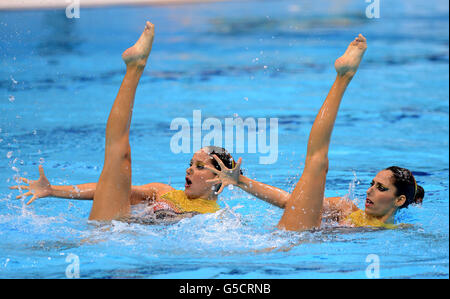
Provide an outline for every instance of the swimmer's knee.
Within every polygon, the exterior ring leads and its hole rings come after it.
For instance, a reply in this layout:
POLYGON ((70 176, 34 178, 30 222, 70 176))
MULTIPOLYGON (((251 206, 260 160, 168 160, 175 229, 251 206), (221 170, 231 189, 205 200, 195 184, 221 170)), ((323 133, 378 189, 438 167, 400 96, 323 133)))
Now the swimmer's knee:
POLYGON ((328 173, 329 163, 328 155, 321 154, 317 154, 307 158, 305 164, 305 169, 307 168, 312 170, 315 172, 326 175, 328 173))
POLYGON ((105 159, 114 159, 127 160, 131 161, 131 148, 129 142, 127 138, 114 142, 107 142, 105 150, 106 155, 105 159))
POLYGON ((127 161, 127 162, 131 162, 131 148, 129 144, 128 142, 128 144, 125 148, 125 149, 123 153, 123 159, 127 161))

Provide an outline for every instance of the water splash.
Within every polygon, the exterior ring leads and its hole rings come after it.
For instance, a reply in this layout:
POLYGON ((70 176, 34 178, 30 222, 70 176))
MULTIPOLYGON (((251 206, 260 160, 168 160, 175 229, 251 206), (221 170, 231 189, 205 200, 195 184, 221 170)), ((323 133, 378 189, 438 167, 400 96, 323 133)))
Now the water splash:
POLYGON ((352 180, 349 184, 348 192, 345 196, 344 194, 343 200, 350 201, 357 206, 360 204, 359 199, 356 195, 356 190, 357 186, 361 183, 357 176, 355 171, 352 171, 353 175, 353 179, 352 180))

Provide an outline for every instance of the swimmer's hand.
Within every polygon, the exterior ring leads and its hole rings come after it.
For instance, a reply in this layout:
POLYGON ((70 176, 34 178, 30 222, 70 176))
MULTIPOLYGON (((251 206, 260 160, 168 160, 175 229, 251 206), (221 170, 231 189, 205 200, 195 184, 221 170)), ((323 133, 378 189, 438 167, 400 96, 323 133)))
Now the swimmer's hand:
POLYGON ((215 168, 206 165, 205 168, 210 170, 218 176, 214 179, 206 180, 207 183, 221 183, 221 187, 216 193, 217 195, 221 193, 226 186, 231 185, 238 185, 239 181, 240 173, 240 167, 242 162, 242 158, 239 158, 234 168, 230 169, 226 167, 222 161, 214 154, 213 157, 219 165, 221 169, 220 171, 215 168))
POLYGON ((52 192, 52 189, 50 183, 46 177, 43 169, 42 165, 39 165, 39 171, 40 175, 39 179, 35 181, 31 180, 21 177, 20 180, 29 185, 21 185, 11 186, 10 189, 20 189, 29 190, 29 191, 16 197, 16 199, 25 198, 31 195, 33 196, 27 203, 27 205, 31 204, 35 199, 50 196, 52 192))

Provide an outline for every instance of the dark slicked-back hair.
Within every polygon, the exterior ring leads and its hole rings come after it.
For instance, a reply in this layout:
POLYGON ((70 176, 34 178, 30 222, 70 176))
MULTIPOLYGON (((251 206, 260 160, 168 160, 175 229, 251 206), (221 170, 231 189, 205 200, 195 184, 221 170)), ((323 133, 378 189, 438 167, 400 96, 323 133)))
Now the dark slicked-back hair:
POLYGON ((384 170, 388 170, 392 172, 393 184, 397 189, 396 196, 405 195, 407 201, 399 208, 404 208, 408 207, 412 203, 418 204, 422 203, 425 193, 424 188, 417 184, 414 176, 410 170, 396 166, 390 166, 384 170))

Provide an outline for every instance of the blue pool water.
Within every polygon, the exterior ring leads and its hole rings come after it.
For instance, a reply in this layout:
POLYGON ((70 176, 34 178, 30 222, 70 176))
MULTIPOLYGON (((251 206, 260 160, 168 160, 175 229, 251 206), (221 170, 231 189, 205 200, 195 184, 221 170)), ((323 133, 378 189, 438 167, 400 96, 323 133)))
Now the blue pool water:
POLYGON ((65 278, 71 255, 79 256, 80 278, 366 278, 367 258, 371 253, 379 257, 380 278, 449 278, 449 92, 448 1, 383 1, 379 19, 367 19, 365 0, 350 1, 253 1, 187 5, 120 7, 81 9, 80 19, 66 19, 64 10, 0 11, 0 278, 65 278), (170 147, 170 122, 179 116, 192 121, 193 109, 201 110, 202 118, 278 118, 278 160, 275 164, 261 165, 259 153, 234 154, 242 157, 246 176, 291 191, 302 170, 309 130, 316 114, 334 79, 333 62, 360 31, 368 38, 369 47, 359 71, 347 91, 338 116, 332 138, 326 196, 348 195, 362 208, 368 183, 378 171, 391 165, 399 165, 413 170, 426 195, 423 206, 410 208, 398 214, 398 221, 413 224, 410 228, 391 230, 346 230, 330 227, 316 232, 288 233, 274 229, 283 211, 236 189, 226 190, 220 198, 221 212, 197 216, 172 225, 144 225, 118 222, 97 226, 87 222, 92 202, 52 198, 37 199, 30 207, 17 197, 18 191, 8 189, 21 176, 34 179, 38 177, 38 165, 42 164, 51 183, 57 185, 97 182, 102 168, 106 119, 124 74, 121 53, 137 39, 147 19, 156 24, 156 36, 150 61, 137 91, 131 131, 133 185, 162 181, 182 190, 185 171, 192 154, 174 154, 170 147), (273 247, 291 250, 265 251, 273 247))

